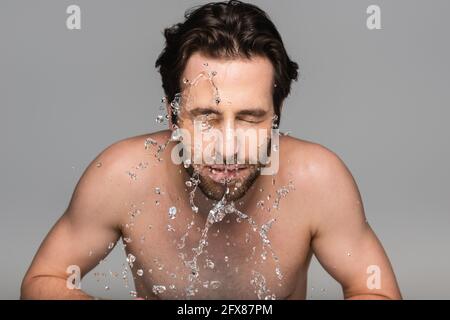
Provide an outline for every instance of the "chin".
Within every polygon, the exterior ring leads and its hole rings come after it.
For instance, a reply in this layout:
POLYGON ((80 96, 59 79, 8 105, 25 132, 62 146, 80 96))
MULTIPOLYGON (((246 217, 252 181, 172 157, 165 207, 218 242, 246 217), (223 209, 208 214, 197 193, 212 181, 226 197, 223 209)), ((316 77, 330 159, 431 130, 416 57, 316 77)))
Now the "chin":
POLYGON ((259 171, 255 167, 248 166, 231 173, 224 173, 223 171, 211 170, 211 168, 205 167, 201 169, 199 174, 200 178, 200 182, 199 187, 208 198, 218 201, 222 199, 228 187, 229 191, 225 198, 229 201, 236 201, 243 197, 247 192, 259 175, 259 171))

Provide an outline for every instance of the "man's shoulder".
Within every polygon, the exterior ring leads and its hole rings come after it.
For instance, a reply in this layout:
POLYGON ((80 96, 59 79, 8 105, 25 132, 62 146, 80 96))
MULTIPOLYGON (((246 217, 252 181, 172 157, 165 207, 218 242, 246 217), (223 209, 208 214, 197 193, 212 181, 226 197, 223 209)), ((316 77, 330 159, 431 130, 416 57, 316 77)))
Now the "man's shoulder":
POLYGON ((83 175, 91 182, 96 181, 107 180, 118 186, 122 186, 125 184, 139 186, 145 179, 151 170, 143 170, 147 168, 154 167, 158 161, 153 152, 159 145, 163 145, 170 137, 170 131, 166 130, 156 132, 128 137, 112 143, 102 150, 98 154, 87 167, 83 175))
POLYGON ((108 146, 103 152, 115 153, 116 152, 125 156, 130 154, 135 155, 141 153, 145 153, 146 147, 150 147, 150 145, 160 145, 165 143, 169 139, 171 134, 170 130, 163 130, 155 132, 149 133, 128 137, 117 141, 108 146), (125 153, 123 152, 128 151, 125 153))
POLYGON ((115 164, 121 166, 132 165, 137 161, 143 161, 145 158, 147 162, 151 160, 149 149, 162 145, 170 138, 170 130, 163 130, 155 132, 139 135, 129 137, 116 141, 101 151, 95 161, 98 161, 102 159, 108 161, 108 163, 115 164))
POLYGON ((305 188, 310 192, 316 192, 321 190, 325 187, 329 187, 343 180, 352 179, 351 173, 342 159, 336 152, 325 146, 319 143, 297 138, 290 136, 283 136, 280 142, 280 157, 286 158, 280 162, 287 167, 294 180, 296 180, 303 185, 302 191, 306 191, 305 188))
POLYGON ((305 173, 312 174, 316 174, 331 166, 335 166, 342 161, 338 155, 329 148, 319 143, 290 136, 282 136, 280 140, 280 157, 285 157, 284 162, 287 162, 291 166, 300 169, 305 173))
POLYGON ((281 162, 287 165, 288 171, 287 171, 294 183, 295 188, 294 195, 295 203, 302 203, 307 210, 309 218, 312 218, 311 223, 311 234, 315 234, 319 224, 329 220, 329 214, 331 214, 330 206, 337 206, 343 201, 347 200, 355 203, 361 200, 358 188, 354 179, 350 171, 338 154, 322 144, 296 138, 292 137, 283 137, 284 142, 280 142, 280 150, 285 150, 285 160, 281 162))

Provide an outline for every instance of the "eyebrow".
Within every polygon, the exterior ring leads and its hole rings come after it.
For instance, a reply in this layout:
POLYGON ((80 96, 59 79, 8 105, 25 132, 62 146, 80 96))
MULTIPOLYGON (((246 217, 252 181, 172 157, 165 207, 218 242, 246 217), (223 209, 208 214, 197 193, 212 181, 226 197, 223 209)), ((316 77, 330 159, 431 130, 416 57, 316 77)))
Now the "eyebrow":
POLYGON ((242 110, 237 113, 239 115, 248 115, 258 117, 262 117, 266 115, 267 113, 268 112, 264 109, 260 109, 256 108, 257 109, 248 109, 242 110))
POLYGON ((221 114, 217 109, 209 107, 197 107, 195 108, 194 108, 189 111, 192 115, 197 116, 203 114, 210 113, 217 114, 221 114))
MULTIPOLYGON (((266 115, 267 113, 268 112, 264 109, 260 108, 250 108, 252 109, 247 109, 241 110, 236 114, 239 115, 246 115, 258 117, 262 117, 266 115)), ((210 113, 220 115, 221 113, 217 108, 207 107, 197 107, 190 110, 191 115, 197 116, 203 114, 210 113)))

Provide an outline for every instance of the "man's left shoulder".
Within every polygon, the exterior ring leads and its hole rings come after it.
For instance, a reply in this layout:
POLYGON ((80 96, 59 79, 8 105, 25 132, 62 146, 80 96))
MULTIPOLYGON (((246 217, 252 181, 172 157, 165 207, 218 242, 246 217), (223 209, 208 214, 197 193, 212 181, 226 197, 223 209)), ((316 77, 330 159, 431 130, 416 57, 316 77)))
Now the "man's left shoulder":
POLYGON ((323 222, 349 219, 356 219, 359 221, 364 221, 364 216, 361 195, 355 180, 352 174, 338 154, 330 149, 318 143, 292 138, 291 137, 285 147, 289 151, 286 156, 290 162, 290 173, 295 186, 294 196, 296 203, 302 203, 304 207, 308 208, 308 216, 310 220, 311 235, 316 234, 319 227, 323 222))
POLYGON ((352 178, 350 171, 344 162, 338 154, 329 148, 319 143, 297 138, 290 136, 282 136, 280 143, 280 157, 286 158, 281 162, 290 168, 290 173, 295 178, 306 181, 312 186, 320 184, 323 186, 327 184, 352 178))

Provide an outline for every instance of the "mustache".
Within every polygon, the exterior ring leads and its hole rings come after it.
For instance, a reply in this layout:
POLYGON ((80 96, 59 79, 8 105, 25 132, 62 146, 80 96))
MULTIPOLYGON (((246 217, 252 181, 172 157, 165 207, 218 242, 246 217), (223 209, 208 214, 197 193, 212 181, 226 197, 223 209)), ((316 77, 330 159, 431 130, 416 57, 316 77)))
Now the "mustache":
MULTIPOLYGON (((267 166, 268 161, 266 160, 271 157, 272 145, 272 139, 268 137, 266 145, 266 151, 264 155, 263 153, 263 158, 257 157, 257 159, 250 159, 248 158, 242 159, 240 154, 236 153, 232 156, 227 157, 219 152, 215 152, 214 156, 208 156, 208 162, 199 163, 199 165, 207 166, 222 165, 234 165, 251 167, 252 166, 263 167, 267 166)), ((180 155, 181 157, 183 152, 182 150, 180 155)))

